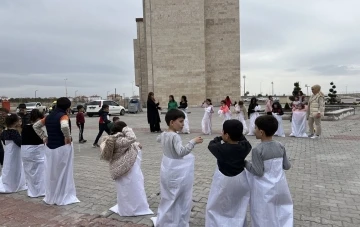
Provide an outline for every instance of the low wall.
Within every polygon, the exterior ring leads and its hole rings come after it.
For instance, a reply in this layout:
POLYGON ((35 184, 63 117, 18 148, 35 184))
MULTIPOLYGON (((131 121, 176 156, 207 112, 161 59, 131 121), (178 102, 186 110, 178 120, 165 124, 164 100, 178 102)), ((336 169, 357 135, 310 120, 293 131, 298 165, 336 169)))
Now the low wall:
MULTIPOLYGON (((337 121, 345 118, 352 115, 355 115, 355 108, 351 107, 348 108, 338 109, 325 112, 325 116, 323 117, 322 118, 323 121, 337 121)), ((283 119, 284 120, 290 120, 291 114, 291 112, 284 112, 283 119)), ((262 114, 261 112, 260 114, 262 114)))

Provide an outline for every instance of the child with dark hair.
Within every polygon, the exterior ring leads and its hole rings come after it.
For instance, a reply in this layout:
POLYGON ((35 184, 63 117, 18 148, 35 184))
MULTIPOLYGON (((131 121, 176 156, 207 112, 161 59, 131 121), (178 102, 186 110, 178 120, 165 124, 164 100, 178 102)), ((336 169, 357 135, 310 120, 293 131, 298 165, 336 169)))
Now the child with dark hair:
POLYGON ((181 100, 179 104, 180 104, 178 108, 180 110, 184 113, 185 119, 184 117, 184 122, 183 129, 181 131, 182 133, 189 134, 190 132, 189 125, 189 121, 187 113, 188 105, 187 97, 183 95, 181 98, 181 100))
POLYGON ((223 123, 227 120, 230 120, 231 118, 231 112, 225 100, 223 100, 222 99, 220 108, 218 112, 219 116, 224 118, 223 123))
POLYGON ((233 119, 224 122, 222 136, 216 137, 209 143, 208 148, 210 152, 214 155, 217 160, 217 169, 215 170, 206 208, 205 227, 220 226, 246 226, 246 212, 250 197, 250 189, 246 178, 246 174, 244 170, 246 157, 250 152, 252 147, 242 133, 243 129, 242 123, 239 120, 233 119), (227 200, 232 197, 231 201, 227 200))
POLYGON ((21 119, 15 114, 7 114, 7 116, 5 119, 6 130, 3 131, 0 137, 0 141, 2 142, 5 147, 4 161, 0 179, 0 193, 12 193, 25 190, 27 189, 24 172, 21 156, 21 119))
POLYGON ((273 136, 278 128, 278 122, 273 116, 265 115, 257 118, 255 122, 256 127, 255 132, 256 138, 261 140, 260 144, 252 150, 252 161, 250 162, 246 161, 245 168, 249 171, 248 178, 251 190, 250 207, 250 213, 252 217, 252 226, 259 227, 267 226, 271 227, 282 226, 293 226, 293 204, 286 178, 284 170, 289 170, 291 165, 287 157, 285 147, 280 143, 273 140, 273 136))
POLYGON ((202 120, 201 127, 202 125, 202 130, 203 134, 207 135, 211 135, 212 131, 212 115, 214 112, 213 107, 211 101, 211 99, 207 99, 203 102, 202 107, 203 107, 205 112, 202 120))
POLYGON ((101 154, 101 159, 108 161, 110 166, 110 173, 113 180, 115 180, 117 192, 117 204, 113 207, 109 209, 121 216, 135 216, 153 214, 149 207, 146 194, 144 187, 144 178, 141 169, 141 145, 136 141, 136 137, 132 129, 126 125, 126 123, 121 121, 117 121, 113 123, 111 135, 104 137, 100 146, 101 154))
POLYGON ((110 135, 112 133, 112 129, 115 123, 119 121, 120 121, 120 117, 115 117, 117 116, 113 117, 112 122, 108 123, 107 126, 110 132, 110 135))
POLYGON ((26 108, 26 104, 22 103, 20 105, 19 103, 18 110, 19 110, 18 115, 21 118, 22 122, 22 127, 30 122, 30 114, 28 113, 27 112, 26 108))
POLYGON ((237 115, 237 120, 238 120, 242 123, 243 127, 243 132, 241 133, 245 134, 248 130, 246 123, 246 121, 248 118, 248 114, 246 109, 244 105, 244 102, 240 100, 235 106, 235 111, 237 115))
POLYGON ((36 122, 33 127, 38 136, 42 139, 47 146, 49 150, 45 152, 45 195, 44 202, 48 204, 65 205, 80 202, 76 196, 76 191, 73 174, 73 158, 74 152, 72 142, 68 112, 70 112, 71 102, 67 97, 62 97, 57 100, 55 109, 46 117, 36 122), (48 137, 41 128, 45 125, 48 137))
POLYGON ((194 176, 194 156, 190 153, 193 149, 195 145, 203 142, 202 137, 197 137, 188 142, 187 146, 183 146, 181 138, 177 131, 181 131, 184 125, 185 114, 181 111, 177 109, 172 109, 166 113, 165 120, 169 129, 157 137, 157 142, 161 142, 163 153, 160 176, 161 199, 158 209, 158 214, 157 218, 152 218, 155 226, 189 226, 189 222, 192 202, 192 192, 194 176))
POLYGON ((36 133, 33 126, 36 122, 44 118, 44 115, 37 109, 33 109, 30 114, 30 122, 22 127, 22 143, 21 148, 22 158, 24 169, 26 181, 28 188, 27 192, 29 197, 40 197, 45 195, 45 178, 44 180, 45 172, 45 153, 46 147, 43 141, 36 133))
POLYGON ((173 95, 169 95, 168 110, 175 109, 179 108, 178 107, 178 105, 176 101, 175 100, 173 95))
POLYGON ((78 112, 76 116, 76 124, 79 130, 79 143, 84 143, 88 141, 83 138, 84 127, 85 121, 84 110, 84 106, 80 105, 77 106, 78 112))
POLYGON ((272 108, 273 116, 277 119, 278 123, 278 129, 275 133, 274 135, 276 136, 285 137, 285 133, 283 127, 282 120, 283 110, 281 104, 278 102, 274 102, 272 106, 272 108))
POLYGON ((253 97, 250 102, 248 109, 248 116, 250 120, 249 127, 249 131, 247 135, 249 136, 253 136, 255 133, 255 120, 259 117, 259 113, 261 109, 260 105, 258 105, 257 100, 258 102, 257 98, 253 97))
POLYGON ((97 136, 94 142, 92 147, 94 148, 99 147, 98 142, 104 131, 109 135, 110 134, 110 130, 108 126, 108 125, 111 121, 109 119, 109 115, 108 117, 109 111, 109 106, 110 105, 104 104, 100 110, 99 113, 99 131, 97 136))

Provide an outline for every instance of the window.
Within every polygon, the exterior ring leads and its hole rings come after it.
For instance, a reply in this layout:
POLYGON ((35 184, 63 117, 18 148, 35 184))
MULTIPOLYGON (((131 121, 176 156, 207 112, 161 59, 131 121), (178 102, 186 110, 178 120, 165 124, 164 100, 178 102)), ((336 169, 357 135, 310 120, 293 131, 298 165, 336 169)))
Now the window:
POLYGON ((132 99, 131 98, 130 103, 138 103, 138 100, 136 99, 132 99))
POLYGON ((112 102, 110 101, 103 101, 103 105, 107 105, 112 106, 112 102))
POLYGON ((111 102, 113 103, 111 105, 115 106, 119 106, 120 105, 115 102, 111 102))
POLYGON ((100 101, 91 101, 93 102, 89 102, 88 105, 99 105, 100 107, 100 101))

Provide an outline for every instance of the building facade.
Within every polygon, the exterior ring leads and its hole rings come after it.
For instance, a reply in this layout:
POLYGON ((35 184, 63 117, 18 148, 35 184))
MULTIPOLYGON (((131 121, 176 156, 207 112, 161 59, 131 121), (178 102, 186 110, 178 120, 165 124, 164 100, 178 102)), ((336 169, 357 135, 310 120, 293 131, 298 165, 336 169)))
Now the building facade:
POLYGON ((227 96, 235 100, 240 99, 240 45, 239 0, 229 0, 225 1, 219 0, 143 0, 143 18, 137 18, 137 37, 134 41, 135 83, 138 87, 142 102, 146 103, 148 93, 152 91, 162 107, 167 105, 169 95, 173 95, 178 102, 183 94, 187 96, 189 105, 200 105, 206 98, 210 98, 215 104, 227 96))

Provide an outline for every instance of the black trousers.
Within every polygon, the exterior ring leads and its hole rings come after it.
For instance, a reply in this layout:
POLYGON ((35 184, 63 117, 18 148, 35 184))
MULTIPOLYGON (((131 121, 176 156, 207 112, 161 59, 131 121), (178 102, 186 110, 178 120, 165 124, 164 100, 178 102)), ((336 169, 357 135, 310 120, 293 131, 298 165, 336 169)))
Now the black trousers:
POLYGON ((83 137, 84 127, 84 123, 81 123, 77 125, 79 129, 79 142, 80 142, 85 139, 83 137))
POLYGON ((99 131, 94 143, 95 144, 97 144, 104 131, 109 135, 110 133, 110 131, 108 127, 107 128, 107 124, 103 123, 99 123, 99 131))
POLYGON ((272 112, 267 112, 267 115, 272 115, 272 112))
POLYGON ((160 127, 160 123, 158 122, 156 123, 150 123, 150 131, 152 132, 156 132, 161 131, 160 127))
POLYGON ((1 140, 0 143, 0 164, 3 165, 4 157, 4 146, 1 140))

